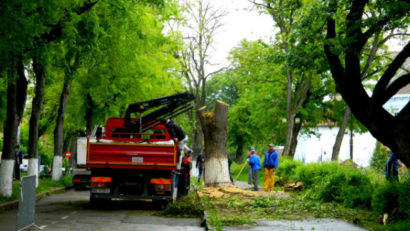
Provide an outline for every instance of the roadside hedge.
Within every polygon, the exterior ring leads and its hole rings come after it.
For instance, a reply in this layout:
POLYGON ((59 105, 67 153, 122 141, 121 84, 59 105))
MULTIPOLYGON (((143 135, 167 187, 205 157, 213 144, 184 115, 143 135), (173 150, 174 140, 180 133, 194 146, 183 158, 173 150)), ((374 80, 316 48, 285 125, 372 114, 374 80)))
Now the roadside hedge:
POLYGON ((410 191, 410 178, 402 176, 403 182, 398 182, 392 183, 385 180, 382 174, 375 175, 374 171, 367 169, 357 169, 350 166, 343 166, 335 162, 328 162, 304 164, 299 161, 294 161, 290 159, 281 157, 277 173, 286 183, 297 181, 302 181, 304 184, 306 197, 316 200, 320 200, 326 202, 339 202, 350 208, 363 208, 372 209, 380 214, 387 213, 391 214, 396 207, 394 217, 400 220, 410 219, 410 199, 408 195, 410 191))

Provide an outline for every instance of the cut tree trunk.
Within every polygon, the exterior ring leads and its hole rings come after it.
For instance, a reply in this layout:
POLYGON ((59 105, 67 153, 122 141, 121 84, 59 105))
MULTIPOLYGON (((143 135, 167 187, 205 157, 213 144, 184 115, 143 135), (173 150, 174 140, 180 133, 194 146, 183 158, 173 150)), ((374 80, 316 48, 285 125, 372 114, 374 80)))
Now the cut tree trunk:
POLYGON ((232 185, 229 175, 227 152, 227 127, 228 105, 220 101, 216 101, 216 103, 213 112, 206 111, 206 106, 198 109, 197 113, 201 123, 205 144, 205 187, 226 187, 232 185))

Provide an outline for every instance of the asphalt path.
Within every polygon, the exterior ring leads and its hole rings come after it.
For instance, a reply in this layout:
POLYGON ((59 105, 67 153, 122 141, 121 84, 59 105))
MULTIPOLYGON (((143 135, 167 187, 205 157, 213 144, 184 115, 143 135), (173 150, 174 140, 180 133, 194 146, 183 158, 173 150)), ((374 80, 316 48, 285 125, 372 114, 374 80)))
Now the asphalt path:
MULTIPOLYGON (((154 215, 161 209, 149 201, 112 201, 111 203, 93 206, 89 202, 89 191, 78 191, 70 190, 61 194, 55 194, 49 197, 42 199, 36 203, 35 225, 44 230, 89 230, 108 231, 119 230, 123 231, 156 230, 178 230, 189 231, 204 230, 200 225, 200 218, 167 218, 154 215)), ((0 213, 0 231, 10 231, 16 229, 17 210, 11 210, 6 212, 0 213)), ((39 230, 34 227, 26 230, 39 230)))

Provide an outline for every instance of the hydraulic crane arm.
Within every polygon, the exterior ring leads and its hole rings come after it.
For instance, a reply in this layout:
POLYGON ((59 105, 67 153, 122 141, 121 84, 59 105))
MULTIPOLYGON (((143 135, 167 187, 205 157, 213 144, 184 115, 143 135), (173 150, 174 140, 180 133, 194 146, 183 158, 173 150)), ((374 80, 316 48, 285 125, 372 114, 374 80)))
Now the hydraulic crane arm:
POLYGON ((192 108, 192 104, 190 103, 195 97, 191 94, 187 92, 159 98, 141 102, 135 103, 128 106, 125 117, 125 126, 128 131, 133 132, 142 132, 158 124, 161 118, 171 118, 176 116, 192 108), (131 113, 140 113, 140 117, 135 123, 131 123, 131 113), (161 107, 156 110, 146 115, 141 115, 147 110, 151 109, 161 107))

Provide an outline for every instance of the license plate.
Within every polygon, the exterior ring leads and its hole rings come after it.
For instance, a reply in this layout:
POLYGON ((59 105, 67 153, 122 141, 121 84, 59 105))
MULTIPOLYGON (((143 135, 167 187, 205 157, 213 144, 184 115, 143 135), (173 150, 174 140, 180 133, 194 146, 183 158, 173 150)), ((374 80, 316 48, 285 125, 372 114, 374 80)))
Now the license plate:
POLYGON ((94 191, 92 192, 97 193, 102 193, 109 194, 110 193, 110 189, 108 188, 96 188, 92 190, 94 191))
POLYGON ((143 163, 143 157, 132 157, 132 162, 135 163, 143 163))

